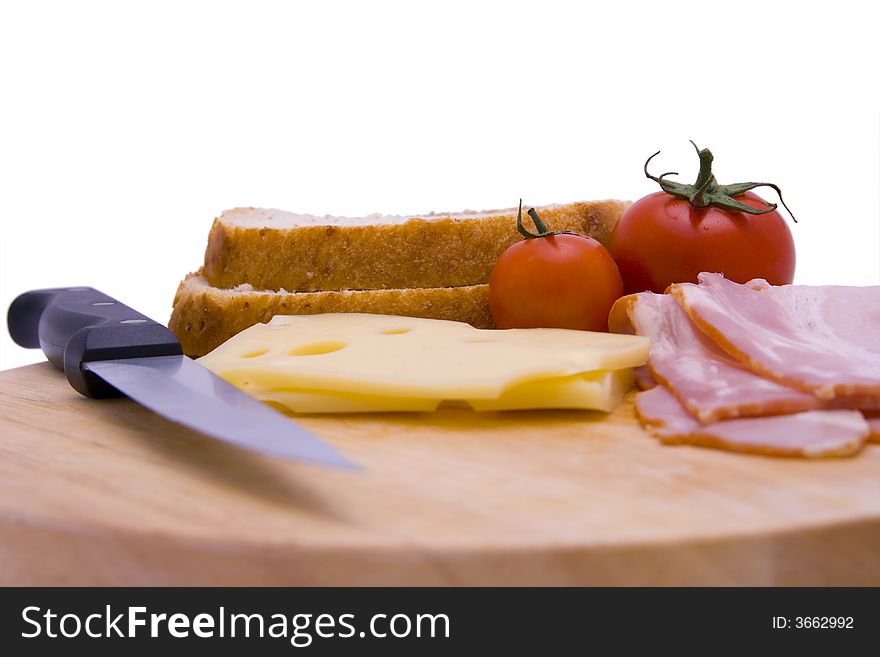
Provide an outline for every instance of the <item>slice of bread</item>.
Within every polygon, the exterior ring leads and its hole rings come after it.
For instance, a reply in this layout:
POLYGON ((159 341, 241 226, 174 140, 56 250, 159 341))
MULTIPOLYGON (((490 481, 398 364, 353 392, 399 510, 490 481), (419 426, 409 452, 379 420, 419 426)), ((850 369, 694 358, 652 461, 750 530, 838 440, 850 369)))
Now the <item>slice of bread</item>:
MULTIPOLYGON (((509 245, 521 238, 516 228, 516 208, 478 213, 434 213, 416 216, 370 216, 361 218, 317 217, 267 209, 239 208, 225 212, 213 222, 205 255, 203 274, 209 285, 219 288, 233 288, 245 283, 262 290, 315 291, 458 287, 485 284, 497 258, 509 245)), ((612 229, 628 204, 620 201, 607 200, 537 207, 543 220, 553 230, 565 230, 591 236, 606 244, 612 229)), ((417 292, 423 300, 400 302, 420 304, 436 296, 438 292, 417 292)), ((525 217, 526 224, 531 228, 531 220, 525 217)))
POLYGON ((186 277, 178 288, 169 327, 180 341, 186 354, 192 357, 202 356, 239 332, 255 324, 269 321, 274 315, 331 313, 340 312, 385 314, 464 321, 478 328, 493 328, 488 302, 488 285, 454 287, 347 291, 297 292, 258 290, 247 284, 228 289, 213 287, 198 272, 186 277))

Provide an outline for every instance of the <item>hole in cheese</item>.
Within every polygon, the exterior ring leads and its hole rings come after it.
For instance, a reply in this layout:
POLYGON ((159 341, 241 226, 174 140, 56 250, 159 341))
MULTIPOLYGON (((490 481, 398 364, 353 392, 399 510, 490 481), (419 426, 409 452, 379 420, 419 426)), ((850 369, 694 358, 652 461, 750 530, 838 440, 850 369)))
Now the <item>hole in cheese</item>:
POLYGON ((259 349, 252 351, 248 352, 241 355, 241 358, 252 358, 260 356, 264 354, 268 353, 269 349, 259 349))
POLYGON ((409 328, 398 328, 396 329, 388 329, 381 332, 384 335, 395 335, 404 334, 409 332, 412 330, 409 328))
POLYGON ((292 356, 301 356, 318 355, 330 353, 340 350, 347 346, 347 342, 337 341, 323 341, 321 342, 315 342, 301 345, 290 350, 288 354, 292 356))

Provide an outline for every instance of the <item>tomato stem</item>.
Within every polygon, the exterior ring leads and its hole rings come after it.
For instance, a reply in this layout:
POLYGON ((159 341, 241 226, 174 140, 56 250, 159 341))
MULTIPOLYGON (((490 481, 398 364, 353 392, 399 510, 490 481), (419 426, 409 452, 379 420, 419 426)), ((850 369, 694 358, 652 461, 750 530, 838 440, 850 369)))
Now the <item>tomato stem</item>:
POLYGON ((551 235, 556 234, 554 231, 550 231, 533 207, 528 210, 528 215, 532 218, 538 233, 531 233, 525 227, 522 220, 522 199, 519 200, 519 208, 517 218, 517 228, 519 232, 524 238, 529 239, 544 237, 551 235))
POLYGON ((772 183, 750 182, 727 185, 719 185, 712 172, 713 154, 707 149, 701 149, 691 140, 700 160, 700 168, 695 183, 691 185, 665 180, 666 176, 679 174, 675 172, 667 172, 657 176, 650 175, 647 165, 661 152, 658 151, 648 158, 644 166, 645 176, 658 183, 663 191, 674 196, 687 199, 693 207, 702 208, 713 206, 732 211, 737 211, 755 215, 767 214, 776 210, 778 204, 766 202, 767 208, 756 208, 733 198, 757 187, 770 187, 776 192, 782 205, 787 210, 793 221, 798 222, 784 201, 780 188, 772 183))
POLYGON ((707 207, 709 203, 706 198, 706 193, 711 185, 718 186, 712 173, 713 154, 707 149, 700 150, 692 140, 691 142, 697 151, 700 163, 700 167, 696 182, 693 184, 696 189, 690 202, 696 207, 700 208, 707 207))
POLYGON ((517 217, 517 228, 519 233, 526 239, 533 239, 563 234, 576 234, 569 231, 557 231, 551 230, 539 216, 535 208, 530 208, 527 213, 534 223, 538 233, 531 233, 525 228, 522 218, 522 199, 520 199, 517 217))

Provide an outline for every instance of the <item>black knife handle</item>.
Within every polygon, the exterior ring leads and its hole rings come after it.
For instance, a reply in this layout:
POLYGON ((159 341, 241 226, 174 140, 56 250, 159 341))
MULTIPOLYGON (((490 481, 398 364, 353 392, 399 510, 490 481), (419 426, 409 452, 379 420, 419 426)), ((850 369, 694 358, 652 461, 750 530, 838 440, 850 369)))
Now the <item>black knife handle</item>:
POLYGON ((38 289, 27 292, 16 298, 10 306, 7 319, 10 335, 17 344, 29 348, 40 347, 50 362, 65 373, 72 387, 85 396, 96 398, 119 396, 121 393, 94 374, 83 369, 83 363, 93 361, 182 354, 182 347, 170 330, 99 291, 88 287, 38 289))

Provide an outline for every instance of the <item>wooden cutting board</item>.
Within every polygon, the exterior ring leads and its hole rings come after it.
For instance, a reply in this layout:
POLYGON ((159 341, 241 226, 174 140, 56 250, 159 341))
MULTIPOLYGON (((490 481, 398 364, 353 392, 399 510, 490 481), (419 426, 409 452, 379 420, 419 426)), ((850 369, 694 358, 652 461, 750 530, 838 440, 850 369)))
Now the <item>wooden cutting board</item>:
POLYGON ((168 422, 124 399, 97 401, 81 398, 48 363, 0 372, 0 584, 453 585, 880 584, 880 446, 870 446, 856 458, 814 462, 739 455, 699 448, 662 446, 637 427, 630 402, 611 415, 578 412, 523 412, 480 414, 458 409, 426 414, 302 418, 301 422, 365 466, 355 473, 269 459, 234 449, 168 422))

